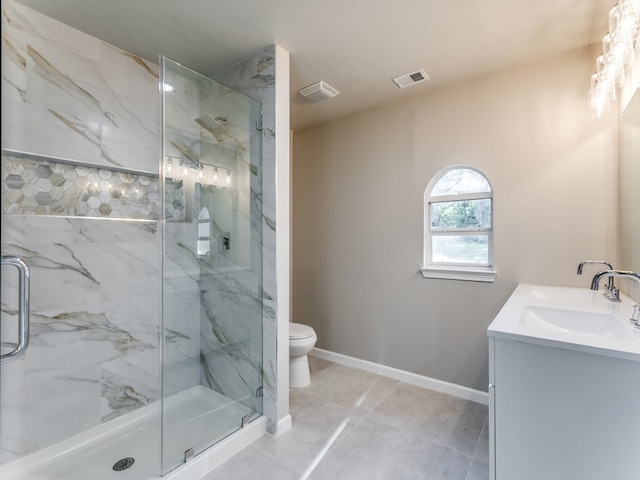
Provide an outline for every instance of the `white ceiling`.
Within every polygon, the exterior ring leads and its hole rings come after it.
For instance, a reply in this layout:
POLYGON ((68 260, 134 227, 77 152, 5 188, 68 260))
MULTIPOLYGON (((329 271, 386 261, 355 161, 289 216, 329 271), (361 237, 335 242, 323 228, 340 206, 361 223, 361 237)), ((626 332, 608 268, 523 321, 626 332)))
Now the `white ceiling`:
POLYGON ((291 53, 291 127, 298 129, 451 83, 476 78, 491 72, 599 42, 607 31, 607 15, 617 0, 62 0, 18 0, 23 4, 155 63, 160 53, 209 77, 274 43, 278 44, 291 53), (324 81, 341 92, 335 98, 319 103, 310 102, 298 94, 298 90, 320 80, 324 81), (431 80, 400 90, 390 78, 424 67, 431 80))

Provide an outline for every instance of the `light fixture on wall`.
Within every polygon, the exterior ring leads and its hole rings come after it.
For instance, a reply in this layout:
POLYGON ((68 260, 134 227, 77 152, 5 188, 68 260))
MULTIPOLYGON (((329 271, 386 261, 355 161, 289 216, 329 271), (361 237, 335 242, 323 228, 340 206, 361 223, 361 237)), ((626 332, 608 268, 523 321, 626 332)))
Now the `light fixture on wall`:
POLYGON ((189 181, 205 185, 225 187, 226 186, 231 186, 232 180, 230 169, 223 167, 201 163, 196 164, 177 157, 167 155, 164 171, 165 171, 165 177, 179 181, 189 181), (220 181, 218 173, 219 170, 226 171, 226 177, 224 182, 220 181), (178 161, 180 169, 176 169, 173 161, 178 161))
POLYGON ((591 87, 589 91, 589 99, 591 107, 596 115, 600 117, 610 112, 612 106, 616 100, 618 89, 624 85, 627 70, 632 66, 637 54, 636 50, 640 48, 640 0, 619 0, 617 5, 609 11, 609 31, 602 40, 603 52, 596 60, 596 71, 591 78, 591 87))
POLYGON ((173 177, 174 175, 173 158, 171 157, 167 157, 167 159, 165 169, 165 175, 168 177, 173 177))

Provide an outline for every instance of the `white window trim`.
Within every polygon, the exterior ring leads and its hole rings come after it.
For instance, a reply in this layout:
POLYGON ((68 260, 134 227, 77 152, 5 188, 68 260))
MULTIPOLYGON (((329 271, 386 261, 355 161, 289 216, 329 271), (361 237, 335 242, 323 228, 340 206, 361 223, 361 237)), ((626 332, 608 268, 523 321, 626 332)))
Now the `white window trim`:
POLYGON ((430 266, 428 267, 421 267, 420 270, 424 278, 437 279, 445 279, 467 281, 471 281, 491 283, 494 282, 496 275, 496 271, 491 267, 472 267, 468 266, 460 267, 449 266, 445 267, 440 267, 430 266))
POLYGON ((424 232, 423 253, 423 265, 420 270, 424 278, 484 282, 491 283, 495 280, 496 272, 493 266, 493 234, 494 230, 493 219, 493 187, 484 173, 477 169, 466 165, 455 165, 446 168, 437 173, 432 179, 425 190, 423 201, 424 221, 423 228, 424 232), (475 231, 488 234, 488 265, 478 265, 443 263, 431 263, 432 245, 432 236, 430 226, 430 210, 429 205, 435 198, 439 202, 466 200, 471 198, 475 199, 486 198, 491 198, 491 229, 480 228, 474 229, 444 229, 434 232, 441 235, 463 233, 475 231), (477 172, 488 182, 491 189, 491 193, 466 194, 431 197, 431 192, 439 180, 448 172, 457 169, 468 169, 477 172))

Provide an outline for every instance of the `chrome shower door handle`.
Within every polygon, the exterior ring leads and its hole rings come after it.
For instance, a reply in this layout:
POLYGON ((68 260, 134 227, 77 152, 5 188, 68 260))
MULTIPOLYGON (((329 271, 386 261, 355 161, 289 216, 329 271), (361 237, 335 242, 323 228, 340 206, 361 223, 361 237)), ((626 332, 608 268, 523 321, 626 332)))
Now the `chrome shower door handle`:
POLYGON ((29 291, 30 281, 30 273, 29 268, 25 261, 19 257, 11 256, 1 256, 1 265, 11 265, 16 267, 19 272, 19 307, 18 316, 19 322, 18 343, 14 350, 6 354, 0 356, 0 365, 16 359, 26 351, 29 341, 29 329, 30 315, 29 311, 30 301, 30 295, 29 291))

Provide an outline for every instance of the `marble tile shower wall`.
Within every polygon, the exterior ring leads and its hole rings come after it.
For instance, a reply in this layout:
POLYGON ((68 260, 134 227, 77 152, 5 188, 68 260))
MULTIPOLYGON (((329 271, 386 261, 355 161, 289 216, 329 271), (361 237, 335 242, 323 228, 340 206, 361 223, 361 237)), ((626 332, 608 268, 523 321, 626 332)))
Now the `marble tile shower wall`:
POLYGON ((262 412, 262 399, 256 396, 256 390, 263 382, 262 358, 263 348, 261 281, 259 274, 246 268, 208 268, 204 266, 201 270, 199 282, 201 308, 200 319, 200 361, 201 371, 200 383, 233 399, 258 412, 262 412))
MULTIPOLYGON (((198 345, 194 345, 178 360, 173 364, 177 372, 187 372, 191 382, 194 365, 199 371, 198 382, 257 411, 262 412, 261 398, 256 397, 256 390, 262 383, 262 273, 260 232, 262 219, 258 206, 261 195, 262 164, 258 163, 262 139, 255 128, 257 103, 225 86, 187 73, 167 62, 165 81, 175 88, 165 95, 165 153, 187 164, 201 162, 233 171, 233 181, 230 187, 213 187, 201 182, 185 182, 184 198, 188 206, 184 212, 175 215, 175 222, 167 223, 165 229, 166 241, 165 256, 178 259, 165 268, 165 282, 179 283, 183 289, 182 298, 192 298, 189 304, 184 304, 185 310, 194 314, 193 305, 199 305, 200 328, 198 345), (211 219, 210 254, 203 258, 196 254, 198 216, 202 208, 211 219), (206 131, 197 121, 201 114, 225 118, 224 132, 206 131), (178 276, 168 279, 167 269, 179 264, 183 270, 185 265, 191 265, 189 278, 178 278, 184 273, 178 269, 178 276), (221 245, 221 232, 230 232, 230 243, 228 251, 221 245), (177 98, 175 92, 182 92, 177 98)), ((165 326, 182 323, 185 314, 178 307, 173 315, 165 315, 165 326)), ((165 391, 171 391, 168 377, 165 381, 165 391)), ((184 380, 185 374, 175 376, 184 380)))
POLYGON ((252 197, 251 210, 252 221, 261 222, 261 257, 257 257, 261 265, 251 265, 251 271, 262 271, 261 295, 262 299, 262 340, 263 344, 262 375, 264 389, 263 412, 268 420, 268 430, 272 433, 277 432, 278 408, 278 395, 288 395, 288 391, 279 392, 277 388, 277 340, 276 251, 276 150, 275 146, 276 132, 276 96, 275 81, 276 75, 275 46, 271 46, 230 69, 218 75, 214 79, 262 103, 262 136, 253 138, 251 142, 260 142, 262 155, 262 175, 258 178, 251 177, 252 191, 260 193, 259 200, 252 197), (252 183, 260 181, 259 186, 252 183))
POLYGON ((157 66, 14 2, 3 2, 2 19, 3 52, 2 73, 2 145, 4 149, 10 149, 107 167, 119 167, 157 174, 158 132, 157 66))
MULTIPOLYGON (((157 67, 12 1, 2 3, 2 253, 24 257, 31 268, 31 334, 28 355, 6 366, 2 378, 2 427, 0 433, 0 463, 38 449, 159 400, 160 394, 159 315, 160 268, 158 166, 157 67)), ((2 327, 15 324, 16 278, 2 269, 2 327)), ((190 333, 173 331, 172 344, 179 345, 190 333)))
MULTIPOLYGON (((2 167, 2 253, 26 256, 32 266, 34 335, 27 360, 14 361, 12 374, 3 376, 3 407, 28 416, 4 415, 0 440, 0 463, 27 453, 158 400, 160 394, 159 335, 160 248, 156 199, 158 146, 157 101, 158 67, 9 0, 2 6, 2 167), (95 189, 83 184, 84 173, 100 178, 95 189), (47 399, 24 404, 22 398, 47 399), (129 198, 116 190, 128 190, 129 198)), ((263 136, 251 139, 263 149, 261 180, 251 175, 251 221, 261 223, 263 239, 252 238, 252 248, 263 248, 262 258, 252 254, 250 268, 243 271, 202 271, 194 252, 181 246, 194 244, 194 232, 185 205, 187 193, 181 181, 169 185, 166 213, 164 287, 166 334, 164 389, 168 394, 202 383, 235 392, 242 381, 262 375, 265 386, 264 409, 273 430, 276 408, 275 370, 276 356, 275 332, 275 52, 273 46, 222 74, 221 81, 263 103, 263 136), (239 364, 213 369, 209 366, 222 351, 229 361, 238 355, 233 345, 220 349, 209 333, 218 325, 238 340, 241 326, 230 321, 241 317, 243 310, 262 311, 264 338, 243 337, 243 342, 263 342, 264 358, 244 357, 239 364), (201 324, 185 327, 185 318, 201 318, 201 324), (213 318, 206 310, 215 303, 218 307, 213 318), (255 275, 262 270, 264 284, 255 275), (201 340, 208 354, 201 355, 201 340), (243 302, 237 310, 233 299, 243 302)), ((15 298, 15 283, 3 276, 3 298, 15 298)), ((3 318, 16 315, 13 306, 3 305, 3 318)), ((176 153, 183 153, 184 144, 176 143, 176 153)), ((185 145, 197 150, 196 141, 185 145)), ((193 115, 183 112, 192 123, 193 115)))

